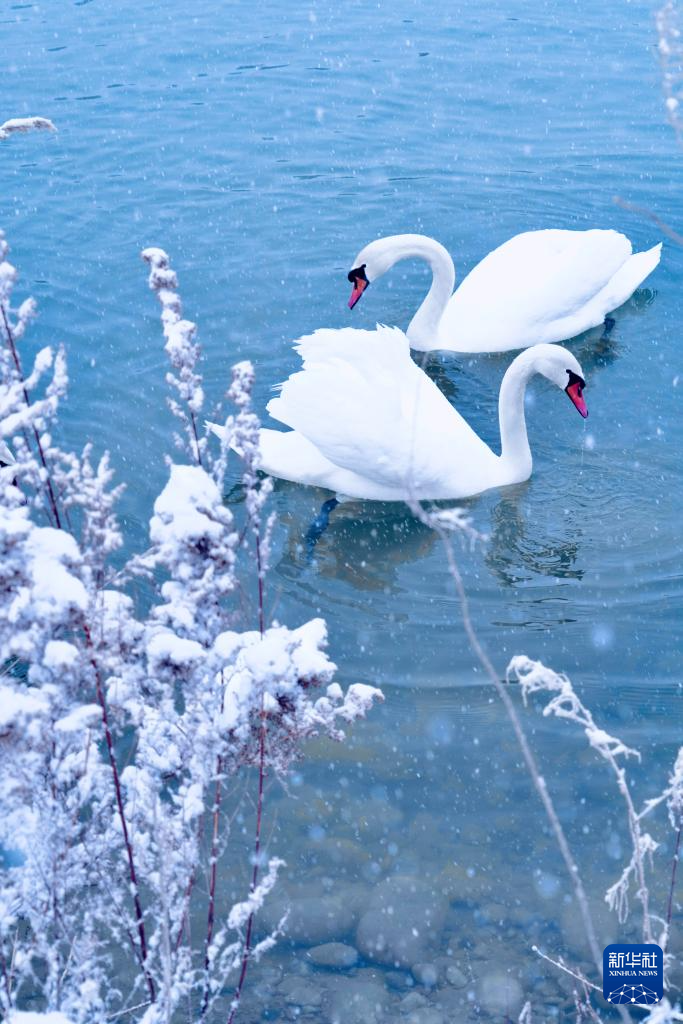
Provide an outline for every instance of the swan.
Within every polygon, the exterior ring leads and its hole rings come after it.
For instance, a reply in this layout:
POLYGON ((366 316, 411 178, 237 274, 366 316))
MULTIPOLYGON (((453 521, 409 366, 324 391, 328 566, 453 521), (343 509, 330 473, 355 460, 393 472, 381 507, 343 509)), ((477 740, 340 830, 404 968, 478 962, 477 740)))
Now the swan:
MULTIPOLYGON (((279 385, 280 393, 266 407, 273 417, 292 429, 286 432, 265 428, 260 431, 261 469, 273 477, 329 489, 340 497, 375 500, 458 499, 528 479, 533 468, 525 423, 524 400, 527 381, 538 372, 565 391, 583 417, 588 415, 583 395, 584 377, 577 359, 563 347, 541 344, 518 355, 507 369, 500 388, 499 407, 501 455, 495 454, 451 405, 430 378, 411 360, 409 340, 400 329, 379 325, 375 331, 347 328, 339 330, 320 329, 294 343, 302 359, 304 368, 279 385)), ((224 428, 213 423, 207 426, 220 437, 224 428)), ((332 498, 328 510, 337 503, 332 498)))
POLYGON ((548 229, 518 234, 487 255, 464 279, 454 293, 455 269, 449 253, 439 242, 419 234, 392 235, 372 242, 360 251, 347 278, 354 284, 348 307, 353 308, 369 284, 383 275, 399 260, 414 257, 425 259, 432 269, 432 283, 427 295, 408 327, 407 334, 412 348, 426 352, 437 349, 470 353, 499 352, 566 340, 602 323, 608 313, 623 304, 660 262, 661 243, 648 250, 634 254, 629 239, 617 231, 594 229, 583 231, 548 229))

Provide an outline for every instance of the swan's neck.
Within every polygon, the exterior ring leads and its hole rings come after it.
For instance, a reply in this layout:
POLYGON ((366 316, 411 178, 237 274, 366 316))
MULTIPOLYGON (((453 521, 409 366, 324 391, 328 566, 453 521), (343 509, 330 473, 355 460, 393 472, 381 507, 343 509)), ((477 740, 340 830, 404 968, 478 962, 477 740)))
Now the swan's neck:
POLYGON ((531 472, 532 460, 528 439, 525 417, 525 396, 528 380, 536 371, 533 348, 523 353, 514 360, 504 375, 499 394, 499 418, 501 441, 501 461, 505 467, 510 483, 527 479, 531 472))
POLYGON ((419 350, 428 350, 435 347, 440 320, 453 291, 455 282, 455 269, 449 253, 441 244, 430 238, 419 235, 404 235, 393 237, 391 252, 392 264, 402 259, 418 257, 427 261, 432 271, 432 282, 428 293, 409 325, 407 333, 412 347, 419 350))

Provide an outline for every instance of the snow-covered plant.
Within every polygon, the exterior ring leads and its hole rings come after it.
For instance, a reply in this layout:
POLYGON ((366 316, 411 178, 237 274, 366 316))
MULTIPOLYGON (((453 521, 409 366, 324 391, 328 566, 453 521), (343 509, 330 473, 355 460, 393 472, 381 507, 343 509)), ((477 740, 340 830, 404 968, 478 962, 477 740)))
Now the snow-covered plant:
POLYGON ((663 91, 668 118, 675 132, 679 143, 683 141, 683 122, 681 118, 681 103, 683 99, 683 43, 681 37, 680 16, 676 0, 666 0, 663 6, 656 12, 655 21, 658 38, 658 50, 662 74, 663 91))
POLYGON ((654 1007, 642 1021, 642 1024, 675 1024, 683 1021, 683 1015, 677 1007, 673 1007, 668 999, 665 997, 659 1004, 654 1007))
POLYGON ((28 994, 46 1011, 63 1014, 74 1024, 104 1021, 125 1012, 128 1019, 169 1022, 181 1005, 201 1020, 231 983, 235 991, 223 1014, 234 1020, 249 963, 272 945, 275 935, 253 946, 253 920, 284 864, 278 856, 265 856, 261 841, 266 776, 285 773, 307 737, 321 733, 342 740, 342 725, 363 716, 381 693, 370 686, 352 686, 343 694, 326 653, 326 626, 319 618, 293 629, 265 619, 264 590, 271 522, 264 511, 271 484, 258 473, 258 422, 251 408, 252 368, 238 363, 227 395, 237 410, 225 419, 227 441, 214 459, 197 427, 203 401, 195 325, 182 318, 176 278, 162 249, 145 250, 151 285, 160 299, 174 394, 170 408, 183 427, 186 463, 168 462, 168 480, 154 504, 147 550, 120 568, 111 561, 124 542, 115 509, 120 492, 107 455, 95 462, 90 444, 79 455, 63 451, 51 439, 67 380, 64 353, 45 348, 24 376, 18 345, 35 310, 30 302, 11 307, 16 275, 0 235, 0 440, 9 445, 0 461, 0 963, 0 1011, 17 1017, 28 994), (224 808, 229 780, 255 766, 257 795, 251 887, 226 915, 217 912, 221 855, 228 845, 230 816, 224 808), (247 523, 237 523, 221 497, 230 446, 241 454, 247 523), (258 628, 241 631, 237 593, 253 566, 252 544, 257 554, 258 628), (138 608, 124 584, 134 576, 143 580, 145 603, 138 608))
POLYGON ((683 806, 683 747, 679 752, 667 787, 656 797, 646 801, 640 810, 636 809, 626 765, 628 758, 640 759, 640 754, 597 725, 591 712, 578 697, 569 678, 526 656, 516 656, 510 661, 507 671, 507 681, 519 682, 525 705, 530 695, 537 693, 551 694, 550 699, 543 709, 543 715, 563 718, 582 727, 591 748, 608 764, 626 808, 631 847, 631 856, 620 877, 608 890, 605 897, 611 909, 616 911, 619 921, 623 924, 628 914, 628 899, 632 882, 636 887, 636 896, 642 907, 642 942, 648 943, 658 942, 666 952, 671 919, 672 905, 680 843, 683 806), (666 916, 657 916, 650 910, 650 894, 645 871, 660 844, 642 827, 643 819, 662 803, 666 803, 671 824, 676 834, 668 910, 666 916), (661 930, 655 939, 655 929, 658 925, 661 930))
MULTIPOLYGON (((620 879, 607 893, 606 899, 622 920, 628 910, 628 891, 634 878, 637 886, 636 893, 643 910, 643 942, 659 942, 664 951, 665 979, 672 959, 667 949, 670 928, 683 822, 683 747, 679 752, 667 787, 656 797, 645 802, 640 812, 635 808, 624 763, 628 757, 641 758, 638 753, 596 725, 591 713, 578 698, 568 678, 525 656, 516 656, 509 663, 505 680, 519 682, 525 705, 530 694, 543 691, 552 695, 543 713, 569 719, 582 727, 593 749, 606 760, 614 774, 620 792, 626 804, 633 854, 620 879), (661 803, 665 803, 676 836, 666 917, 658 917, 650 911, 650 896, 645 877, 646 862, 660 845, 641 826, 642 819, 661 803), (655 925, 660 927, 658 938, 654 938, 655 925)), ((453 536, 458 534, 471 544, 487 539, 477 532, 461 509, 427 510, 413 500, 407 504, 415 516, 439 535, 444 547, 446 562, 459 602, 463 625, 474 654, 486 676, 500 697, 519 745, 525 765, 543 806, 573 887, 592 960, 600 977, 602 958, 593 921, 593 915, 581 874, 547 785, 530 744, 509 687, 505 685, 479 639, 472 618, 469 599, 454 551, 453 536)), ((590 1002, 592 991, 600 988, 575 969, 533 947, 536 953, 581 984, 575 993, 576 1021, 603 1020, 590 1002)), ((645 1019, 654 1024, 683 1019, 679 1009, 665 1001, 645 1019)), ((528 1001, 521 1011, 519 1022, 531 1021, 532 1007, 528 1001)), ((616 1010, 626 1024, 632 1019, 626 1007, 617 1005, 616 1010)))
POLYGON ((51 120, 43 117, 35 117, 17 118, 9 119, 0 126, 0 140, 8 138, 11 134, 18 133, 24 133, 36 130, 39 131, 56 131, 55 126, 51 120))

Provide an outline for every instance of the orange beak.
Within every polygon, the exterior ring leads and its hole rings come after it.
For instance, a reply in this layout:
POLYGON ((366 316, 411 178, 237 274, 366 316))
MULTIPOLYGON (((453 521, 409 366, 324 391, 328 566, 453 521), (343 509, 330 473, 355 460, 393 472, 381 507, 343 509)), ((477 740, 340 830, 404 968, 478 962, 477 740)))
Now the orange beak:
POLYGON ((353 289, 348 304, 349 308, 353 309, 361 297, 368 284, 368 280, 358 277, 353 280, 353 289))
POLYGON ((584 385, 582 381, 576 381, 567 386, 565 390, 568 396, 581 415, 584 419, 588 417, 588 412, 586 404, 582 394, 584 385))

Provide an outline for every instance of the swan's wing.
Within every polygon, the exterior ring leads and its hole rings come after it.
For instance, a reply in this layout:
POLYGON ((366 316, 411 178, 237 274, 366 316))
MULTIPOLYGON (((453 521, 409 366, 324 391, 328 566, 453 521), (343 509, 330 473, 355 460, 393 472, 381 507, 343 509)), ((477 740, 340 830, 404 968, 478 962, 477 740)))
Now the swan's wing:
POLYGON ((490 253, 467 275, 450 300, 442 321, 441 330, 445 337, 452 337, 458 342, 472 343, 474 351, 496 348, 495 337, 518 338, 521 346, 547 339, 543 328, 556 321, 573 317, 601 291, 632 255, 631 243, 624 235, 612 230, 577 231, 549 229, 524 233, 514 237, 490 253))
POLYGON ((281 386, 280 396, 271 400, 267 409, 274 417, 304 435, 333 464, 388 487, 405 488, 432 494, 448 474, 452 479, 454 463, 466 472, 467 467, 496 457, 452 407, 431 380, 411 361, 407 337, 397 328, 378 326, 376 332, 352 329, 319 330, 295 343, 304 363, 303 370, 290 376, 281 386))

